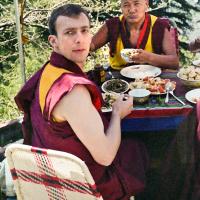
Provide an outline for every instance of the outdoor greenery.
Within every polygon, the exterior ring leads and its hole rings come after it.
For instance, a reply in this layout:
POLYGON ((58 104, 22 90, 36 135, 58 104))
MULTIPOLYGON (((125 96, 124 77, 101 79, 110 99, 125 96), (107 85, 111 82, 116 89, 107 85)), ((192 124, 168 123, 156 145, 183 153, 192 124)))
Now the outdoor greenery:
MULTIPOLYGON (((106 19, 120 14, 120 10, 119 1, 115 0, 87 0, 83 1, 79 0, 68 1, 58 0, 19 0, 20 16, 23 44, 25 54, 26 72, 26 77, 27 79, 48 59, 51 49, 47 41, 48 33, 47 20, 52 9, 65 3, 80 3, 90 12, 92 21, 92 30, 94 34, 106 19)), ((0 122, 16 118, 20 115, 19 111, 17 110, 13 99, 22 84, 20 67, 19 63, 18 54, 17 38, 15 20, 15 12, 13 0, 4 0, 0 2, 0 32, 1 30, 0 39, 0 122)), ((177 26, 179 32, 180 48, 180 53, 181 66, 188 65, 190 62, 194 55, 187 51, 188 35, 188 30, 192 30, 195 25, 191 23, 194 13, 200 12, 200 8, 195 1, 183 0, 178 0, 174 1, 170 0, 162 0, 154 1, 150 1, 150 12, 158 16, 166 16, 170 18, 173 23, 177 26)), ((88 59, 86 70, 88 70, 93 67, 95 63, 106 63, 108 54, 107 47, 103 47, 104 50, 99 50, 91 55, 88 59)))

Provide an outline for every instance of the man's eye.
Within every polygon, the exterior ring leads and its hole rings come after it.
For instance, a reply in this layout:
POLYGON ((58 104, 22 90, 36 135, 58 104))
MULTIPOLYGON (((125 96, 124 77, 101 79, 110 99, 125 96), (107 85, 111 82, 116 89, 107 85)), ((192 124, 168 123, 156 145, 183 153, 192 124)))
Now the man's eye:
POLYGON ((73 35, 75 33, 72 31, 68 31, 63 34, 67 35, 73 35))
POLYGON ((142 3, 140 2, 136 2, 135 5, 136 6, 142 5, 142 3))
POLYGON ((83 33, 87 33, 91 30, 87 29, 83 29, 82 31, 83 33))

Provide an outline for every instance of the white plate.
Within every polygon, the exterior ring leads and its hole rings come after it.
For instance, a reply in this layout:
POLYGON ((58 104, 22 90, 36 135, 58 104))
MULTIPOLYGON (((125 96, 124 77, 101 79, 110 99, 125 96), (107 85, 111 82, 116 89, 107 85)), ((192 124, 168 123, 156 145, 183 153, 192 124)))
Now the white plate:
POLYGON ((200 60, 196 60, 192 62, 193 65, 199 67, 200 67, 200 60))
POLYGON ((127 67, 123 68, 120 72, 122 76, 124 76, 128 78, 133 78, 133 79, 149 77, 155 77, 161 74, 161 69, 157 67, 150 65, 134 65, 127 67))
POLYGON ((185 94, 185 98, 190 102, 192 103, 196 103, 195 99, 199 99, 198 98, 200 99, 200 88, 195 89, 191 90, 185 94))
POLYGON ((125 81, 121 79, 112 79, 110 80, 109 80, 103 83, 101 87, 104 92, 109 93, 117 93, 121 94, 119 93, 124 93, 129 90, 129 86, 128 82, 125 81), (113 89, 111 88, 109 88, 110 83, 111 84, 113 84, 116 83, 113 87, 113 89), (120 87, 123 83, 124 88, 119 89, 121 88, 120 87))

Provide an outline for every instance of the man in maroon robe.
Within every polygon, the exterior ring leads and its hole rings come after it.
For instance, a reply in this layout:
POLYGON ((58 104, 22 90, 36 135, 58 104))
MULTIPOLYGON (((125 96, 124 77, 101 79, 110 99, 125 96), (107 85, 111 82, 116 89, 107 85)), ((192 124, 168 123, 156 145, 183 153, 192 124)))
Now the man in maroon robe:
POLYGON ((119 97, 113 105, 111 119, 109 124, 104 118, 101 112, 102 100, 101 94, 97 86, 87 78, 82 70, 89 51, 91 39, 89 18, 86 12, 80 6, 72 4, 68 4, 55 9, 52 13, 49 22, 49 26, 50 32, 49 41, 53 49, 50 59, 24 86, 15 98, 17 105, 24 113, 23 130, 25 143, 35 146, 68 152, 73 154, 85 161, 95 181, 98 190, 105 200, 128 199, 132 196, 143 190, 145 186, 145 171, 147 167, 147 156, 143 144, 132 140, 121 140, 121 134, 120 123, 123 118, 131 112, 133 99, 129 96, 125 101, 123 95, 119 97))
POLYGON ((91 50, 95 50, 101 47, 107 43, 109 43, 110 51, 110 66, 114 69, 119 70, 128 65, 122 58, 120 54, 121 50, 124 49, 131 48, 136 49, 136 53, 132 55, 132 59, 134 63, 131 63, 132 66, 135 63, 140 64, 144 64, 144 63, 160 67, 163 69, 177 69, 179 65, 178 50, 178 43, 177 32, 175 28, 171 27, 169 20, 165 18, 161 18, 148 14, 147 10, 148 10, 149 0, 121 0, 121 5, 122 15, 118 17, 115 17, 108 20, 106 22, 93 37, 91 45, 91 50))

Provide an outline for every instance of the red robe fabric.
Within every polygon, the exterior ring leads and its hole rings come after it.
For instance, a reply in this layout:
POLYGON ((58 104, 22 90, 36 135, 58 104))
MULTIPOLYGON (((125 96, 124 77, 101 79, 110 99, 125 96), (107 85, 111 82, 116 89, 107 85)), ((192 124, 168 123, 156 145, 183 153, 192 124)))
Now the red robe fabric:
POLYGON ((121 199, 128 200, 130 196, 134 195, 143 190, 145 186, 145 171, 147 168, 148 160, 146 151, 142 143, 132 140, 133 139, 122 140, 119 150, 115 159, 111 165, 107 167, 96 163, 87 149, 80 141, 70 126, 68 122, 57 123, 52 120, 51 116, 51 112, 57 102, 77 84, 84 84, 88 89, 91 95, 92 102, 101 116, 106 130, 108 122, 107 123, 101 112, 101 103, 102 101, 101 94, 98 88, 94 83, 87 79, 86 75, 82 72, 78 66, 57 53, 53 52, 51 56, 50 63, 54 66, 64 68, 74 73, 69 75, 68 73, 61 75, 53 85, 48 93, 44 110, 42 114, 39 102, 39 81, 43 70, 45 66, 34 75, 25 85, 15 98, 15 100, 19 108, 23 111, 25 115, 23 123, 23 131, 26 144, 30 144, 37 147, 46 148, 68 152, 73 154, 85 161, 96 183, 98 191, 100 192, 104 199, 112 200, 121 199))

